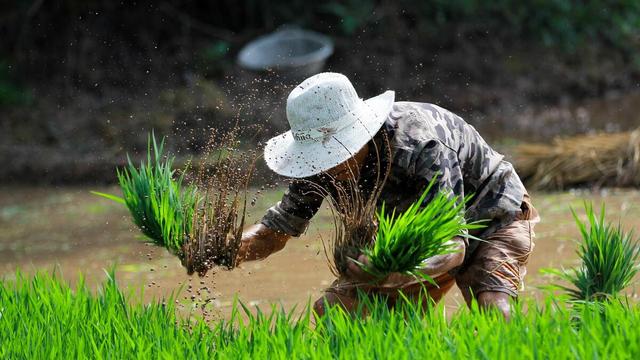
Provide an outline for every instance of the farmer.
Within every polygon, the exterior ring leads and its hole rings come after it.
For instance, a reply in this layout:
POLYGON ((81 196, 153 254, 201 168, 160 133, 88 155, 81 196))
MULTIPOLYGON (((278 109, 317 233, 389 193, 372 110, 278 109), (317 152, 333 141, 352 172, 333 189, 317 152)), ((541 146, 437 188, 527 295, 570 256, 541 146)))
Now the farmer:
MULTIPOLYGON (((390 148, 389 160, 390 172, 379 197, 379 205, 384 202, 387 208, 402 211, 417 200, 433 177, 437 175, 437 182, 428 196, 427 201, 440 191, 462 198, 469 193, 473 197, 466 203, 466 221, 487 220, 487 226, 475 234, 481 241, 458 237, 451 240, 458 252, 436 256, 427 260, 422 271, 433 278, 438 287, 413 277, 394 273, 377 281, 352 261, 348 266, 347 275, 336 280, 313 306, 322 315, 325 304, 338 304, 352 311, 357 305, 357 289, 385 295, 391 305, 402 294, 414 300, 424 297, 436 302, 456 283, 468 304, 475 298, 481 307, 496 307, 509 319, 509 298, 516 298, 523 285, 526 264, 533 247, 534 225, 539 219, 523 185, 511 165, 489 146, 472 126, 451 112, 432 104, 413 102, 394 102, 394 91, 389 91, 367 100, 360 99, 351 83, 344 75, 336 73, 321 73, 307 79, 294 89, 288 97, 286 112, 291 130, 269 140, 264 151, 265 162, 275 173, 294 179, 279 203, 269 209, 260 223, 244 231, 239 256, 239 262, 262 259, 282 249, 290 238, 301 236, 324 200, 308 181, 295 180, 302 178, 316 182, 328 176, 342 182, 354 176, 364 189, 376 179, 375 167, 380 168, 378 149, 390 148)), ((369 260, 360 254, 357 260, 364 264, 369 260)))

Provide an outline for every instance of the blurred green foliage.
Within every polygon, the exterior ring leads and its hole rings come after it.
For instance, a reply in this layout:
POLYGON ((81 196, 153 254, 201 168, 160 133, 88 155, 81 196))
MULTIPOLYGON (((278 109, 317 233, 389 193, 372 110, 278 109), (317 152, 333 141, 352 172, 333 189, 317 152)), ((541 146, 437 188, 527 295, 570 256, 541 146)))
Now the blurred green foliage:
MULTIPOLYGON (((407 31, 427 46, 447 46, 480 41, 506 45, 545 46, 563 53, 574 54, 587 46, 606 52, 615 51, 632 60, 639 59, 640 2, 635 0, 497 0, 493 1, 471 0, 345 0, 317 1, 295 0, 233 0, 207 1, 203 0, 163 1, 148 4, 102 0, 65 0, 50 2, 35 0, 20 0, 6 6, 0 18, 0 33, 4 34, 0 46, 0 57, 20 66, 15 69, 16 79, 40 82, 56 76, 64 76, 64 83, 90 87, 99 81, 120 84, 141 83, 149 72, 168 72, 167 66, 161 62, 149 62, 150 58, 168 55, 180 60, 173 62, 178 67, 199 60, 208 65, 205 73, 220 74, 239 45, 256 36, 273 30, 287 23, 313 29, 338 37, 349 37, 366 30, 369 38, 397 42, 398 31, 407 31)), ((3 103, 25 101, 24 94, 0 74, 0 91, 3 103)))
POLYGON ((204 49, 202 53, 203 57, 210 61, 215 61, 219 60, 225 56, 229 52, 229 48, 230 44, 225 41, 213 41, 209 46, 204 49))
POLYGON ((640 2, 633 0, 540 0, 528 1, 506 0, 485 1, 477 0, 436 0, 415 2, 403 0, 403 5, 418 18, 422 28, 426 33, 437 34, 447 24, 461 24, 468 28, 483 30, 492 36, 535 41, 547 46, 556 47, 564 51, 573 52, 580 47, 591 42, 597 42, 622 49, 631 50, 637 47, 640 24, 640 2))
POLYGON ((340 29, 344 35, 352 35, 357 30, 367 23, 371 18, 374 11, 374 1, 370 0, 347 0, 345 1, 333 1, 323 4, 322 8, 328 13, 336 17, 340 20, 340 29))
POLYGON ((202 50, 197 58, 196 67, 197 65, 198 72, 206 76, 215 76, 223 74, 225 70, 229 69, 232 65, 233 61, 229 54, 231 45, 228 41, 220 40, 214 40, 202 49, 202 50))
POLYGON ((429 0, 423 1, 401 0, 394 2, 379 0, 349 0, 322 2, 311 2, 300 0, 276 0, 272 1, 244 0, 220 8, 219 14, 226 14, 225 22, 236 29, 266 28, 275 27, 283 23, 294 23, 324 31, 335 29, 342 35, 348 36, 367 26, 378 26, 383 30, 393 26, 398 17, 389 16, 393 11, 402 14, 401 18, 413 24, 415 35, 430 38, 452 38, 481 33, 498 40, 515 41, 522 40, 572 53, 585 45, 594 43, 633 52, 637 47, 640 25, 640 2, 633 0, 539 0, 528 1, 508 0, 483 1, 479 0, 429 0))
POLYGON ((624 49, 631 49, 637 45, 640 26, 640 2, 633 0, 536 0, 529 1, 505 0, 484 1, 480 0, 428 0, 422 1, 402 0, 392 3, 381 0, 349 0, 322 2, 311 2, 300 0, 279 0, 271 1, 245 0, 236 2, 219 13, 243 15, 250 16, 225 21, 235 24, 243 23, 244 28, 254 28, 276 26, 282 23, 295 23, 324 30, 335 28, 343 35, 351 35, 365 26, 374 23, 382 27, 392 26, 396 18, 387 16, 392 11, 402 13, 405 19, 414 23, 417 36, 448 37, 462 36, 466 32, 483 32, 497 38, 530 40, 551 47, 557 47, 563 51, 572 52, 584 45, 594 41, 624 49), (442 31, 455 27, 460 33, 447 33, 442 31))
POLYGON ((4 106, 21 105, 25 105, 31 103, 32 97, 30 93, 19 86, 13 81, 10 75, 10 70, 11 68, 8 62, 0 60, 0 107, 4 106))

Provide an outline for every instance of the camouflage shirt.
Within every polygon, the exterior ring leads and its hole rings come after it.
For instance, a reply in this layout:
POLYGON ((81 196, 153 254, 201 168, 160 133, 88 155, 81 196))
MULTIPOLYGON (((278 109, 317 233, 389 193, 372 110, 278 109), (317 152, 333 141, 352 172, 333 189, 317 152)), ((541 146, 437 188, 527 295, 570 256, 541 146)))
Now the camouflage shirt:
MULTIPOLYGON (((503 160, 503 156, 492 149, 471 125, 458 116, 447 110, 432 104, 411 102, 396 102, 384 126, 389 135, 391 150, 391 171, 379 197, 379 203, 385 202, 387 208, 402 211, 418 199, 432 178, 438 174, 438 181, 427 198, 427 202, 439 190, 464 198, 468 194, 473 195, 467 204, 465 217, 468 221, 491 220, 480 236, 486 235, 513 221, 520 212, 525 189, 510 163, 503 160)), ((280 202, 268 210, 262 221, 265 226, 297 237, 305 231, 310 220, 318 210, 323 199, 307 182, 292 181, 280 202)), ((363 172, 365 180, 367 175, 363 172)))

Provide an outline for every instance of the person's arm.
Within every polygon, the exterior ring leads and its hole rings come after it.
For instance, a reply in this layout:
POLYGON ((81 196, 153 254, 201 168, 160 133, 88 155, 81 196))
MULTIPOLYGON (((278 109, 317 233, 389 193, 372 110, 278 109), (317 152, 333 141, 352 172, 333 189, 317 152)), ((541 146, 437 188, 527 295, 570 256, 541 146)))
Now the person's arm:
POLYGON ((253 225, 243 232, 241 245, 237 257, 237 264, 246 261, 261 260, 273 253, 283 249, 290 238, 300 236, 306 229, 310 220, 317 212, 324 198, 308 183, 303 181, 293 181, 280 201, 269 209, 259 224, 253 225))

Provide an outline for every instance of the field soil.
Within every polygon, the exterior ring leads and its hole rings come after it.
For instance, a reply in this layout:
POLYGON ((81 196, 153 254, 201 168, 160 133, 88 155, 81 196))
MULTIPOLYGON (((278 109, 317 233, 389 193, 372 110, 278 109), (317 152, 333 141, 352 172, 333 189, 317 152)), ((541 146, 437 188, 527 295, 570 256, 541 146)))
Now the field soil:
MULTIPOLYGON (((188 277, 179 260, 162 249, 146 244, 130 220, 127 210, 118 204, 89 194, 90 190, 117 193, 117 187, 98 188, 76 187, 51 188, 5 186, 0 189, 0 275, 5 279, 13 279, 16 269, 28 273, 39 271, 56 271, 71 282, 76 282, 81 272, 91 286, 96 287, 105 277, 104 270, 115 266, 120 284, 135 291, 144 290, 144 297, 134 296, 134 301, 166 297, 180 291, 177 300, 183 309, 188 310, 206 301, 214 318, 228 317, 235 296, 247 304, 265 307, 272 303, 281 304, 287 309, 303 306, 321 295, 322 290, 334 279, 328 268, 321 239, 329 239, 331 227, 329 212, 325 209, 316 217, 305 235, 291 240, 284 250, 263 261, 247 263, 232 271, 220 270, 204 278, 188 277)), ((589 192, 533 193, 533 200, 542 217, 542 222, 538 225, 536 246, 530 261, 524 297, 539 297, 542 291, 536 288, 549 280, 538 271, 546 267, 569 267, 576 264, 575 243, 578 233, 571 215, 570 206, 582 214, 583 201, 593 201, 597 208, 605 201, 609 220, 621 223, 625 229, 640 228, 640 190, 603 190, 596 193, 589 192)), ((263 193, 250 211, 250 223, 258 221, 265 210, 281 196, 283 189, 263 193)), ((447 309, 454 310, 464 302, 457 288, 446 296, 447 309)), ((637 282, 630 291, 636 294, 637 282)))

